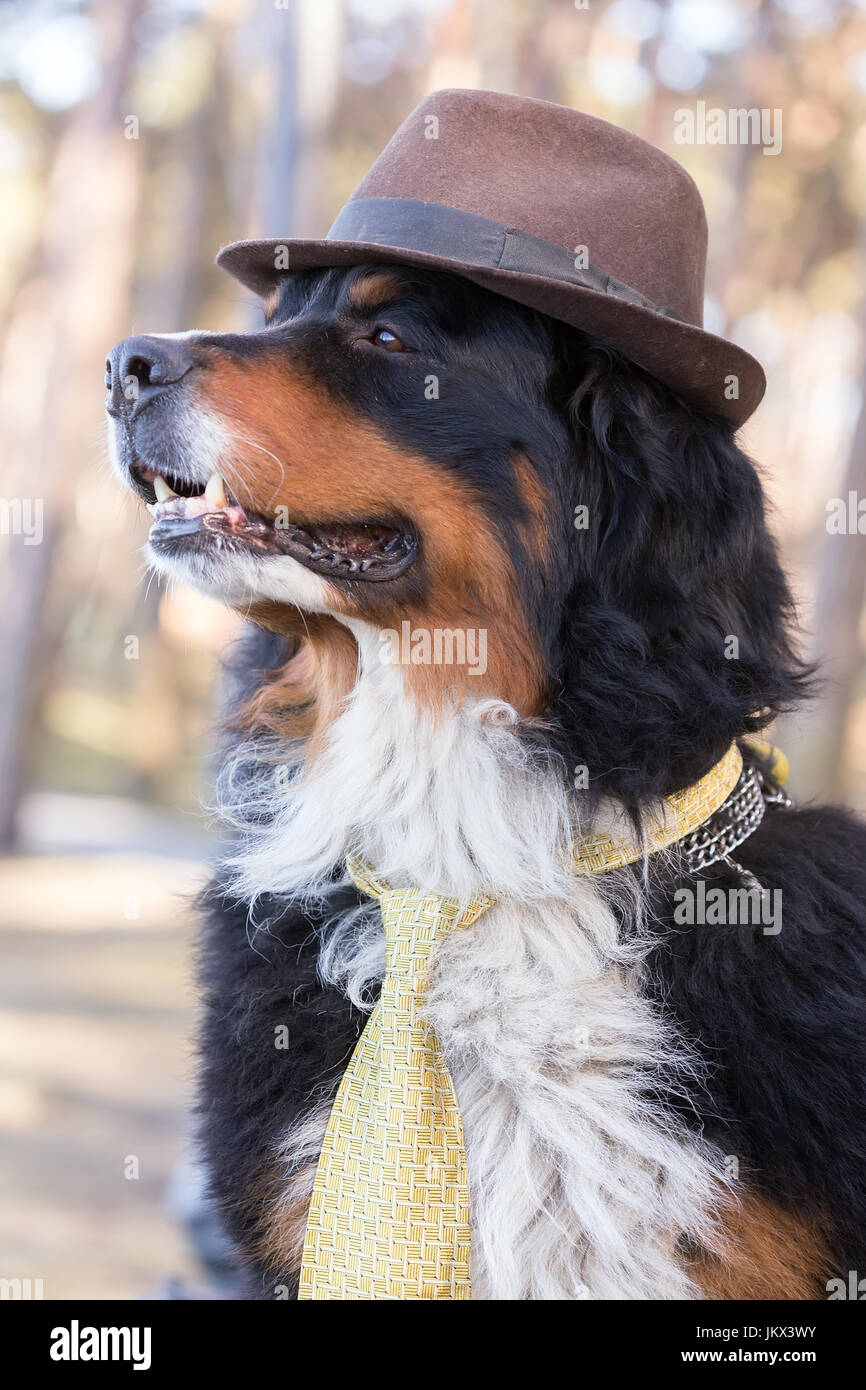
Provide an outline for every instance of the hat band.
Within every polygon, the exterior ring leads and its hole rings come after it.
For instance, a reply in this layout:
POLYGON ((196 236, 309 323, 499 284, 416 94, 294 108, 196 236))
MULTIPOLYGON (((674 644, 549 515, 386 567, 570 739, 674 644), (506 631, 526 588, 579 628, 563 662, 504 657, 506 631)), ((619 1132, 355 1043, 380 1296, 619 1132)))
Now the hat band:
POLYGON ((685 321, 673 308, 661 306, 594 265, 577 266, 574 255, 559 245, 491 219, 437 203, 401 198, 367 198, 350 201, 342 208, 327 235, 327 240, 356 241, 433 255, 466 266, 523 273, 576 286, 619 299, 679 321, 685 321))

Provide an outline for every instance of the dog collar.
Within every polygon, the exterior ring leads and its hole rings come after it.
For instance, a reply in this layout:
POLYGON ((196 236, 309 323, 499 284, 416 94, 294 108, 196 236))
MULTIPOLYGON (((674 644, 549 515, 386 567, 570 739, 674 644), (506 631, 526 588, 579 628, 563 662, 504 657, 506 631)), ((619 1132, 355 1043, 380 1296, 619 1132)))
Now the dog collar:
POLYGON ((642 840, 618 841, 610 835, 599 833, 580 838, 571 845, 577 876, 595 875, 618 869, 665 848, 674 848, 687 873, 696 874, 722 861, 741 874, 748 889, 761 888, 756 878, 730 856, 761 824, 768 805, 791 807, 793 799, 783 790, 789 770, 785 754, 768 742, 750 738, 747 746, 757 757, 744 759, 736 743, 699 783, 667 799, 642 840))
POLYGON ((665 799, 659 812, 651 819, 642 837, 634 836, 619 840, 609 834, 595 833, 580 837, 573 842, 572 849, 575 871, 578 876, 595 876, 626 866, 648 855, 669 847, 694 832, 720 809, 734 790, 743 772, 743 757, 737 744, 733 744, 721 760, 695 784, 665 799))

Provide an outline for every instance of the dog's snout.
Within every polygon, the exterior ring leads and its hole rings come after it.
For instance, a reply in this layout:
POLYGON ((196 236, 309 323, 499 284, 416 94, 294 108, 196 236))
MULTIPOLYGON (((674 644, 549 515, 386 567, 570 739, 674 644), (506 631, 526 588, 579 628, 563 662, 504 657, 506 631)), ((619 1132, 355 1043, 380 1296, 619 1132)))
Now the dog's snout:
POLYGON ((164 338, 153 336, 136 336, 122 340, 111 351, 106 359, 105 383, 108 393, 107 407, 112 414, 124 412, 133 415, 168 386, 177 382, 196 365, 189 340, 164 338))

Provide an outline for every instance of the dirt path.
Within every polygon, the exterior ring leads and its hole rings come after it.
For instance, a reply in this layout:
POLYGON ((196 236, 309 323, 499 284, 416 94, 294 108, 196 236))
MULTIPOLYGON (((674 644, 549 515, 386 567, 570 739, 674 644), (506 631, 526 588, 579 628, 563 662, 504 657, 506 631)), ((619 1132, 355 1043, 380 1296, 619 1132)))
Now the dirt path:
POLYGON ((166 1187, 182 1153, 187 1122, 193 1009, 190 914, 183 900, 202 878, 201 865, 158 856, 78 855, 29 857, 0 861, 0 1277, 42 1279, 45 1298, 126 1298, 152 1294, 169 1276, 198 1277, 183 1232, 166 1208, 166 1187))

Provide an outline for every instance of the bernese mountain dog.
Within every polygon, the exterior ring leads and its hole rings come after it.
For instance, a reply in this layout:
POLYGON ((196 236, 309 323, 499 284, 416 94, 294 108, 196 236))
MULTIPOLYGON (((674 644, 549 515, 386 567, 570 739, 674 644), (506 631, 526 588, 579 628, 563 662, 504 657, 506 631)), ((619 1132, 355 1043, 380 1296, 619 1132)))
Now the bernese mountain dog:
POLYGON ((153 515, 147 553, 157 572, 220 599, 248 619, 248 635, 230 665, 231 700, 218 795, 232 841, 205 896, 201 950, 200 1133, 213 1192, 246 1268, 251 1298, 295 1297, 310 1193, 329 1107, 381 983, 384 955, 381 915, 346 876, 346 854, 358 853, 388 879, 465 897, 495 884, 496 905, 438 949, 426 1006, 461 1099, 471 1189, 473 1297, 484 1299, 826 1299, 866 1258, 866 832, 847 810, 791 806, 754 736, 807 693, 811 679, 792 644, 792 600, 767 525, 761 482, 726 420, 697 409, 605 343, 461 278, 396 264, 287 272, 268 301, 261 331, 132 337, 112 350, 107 377, 115 469, 153 515), (668 851, 592 878, 565 870, 561 847, 617 810, 639 834, 653 805, 702 778, 737 740, 766 797, 765 815, 735 853, 707 866, 668 851), (773 910, 739 920, 688 914, 688 902, 727 901, 747 883, 773 910))

